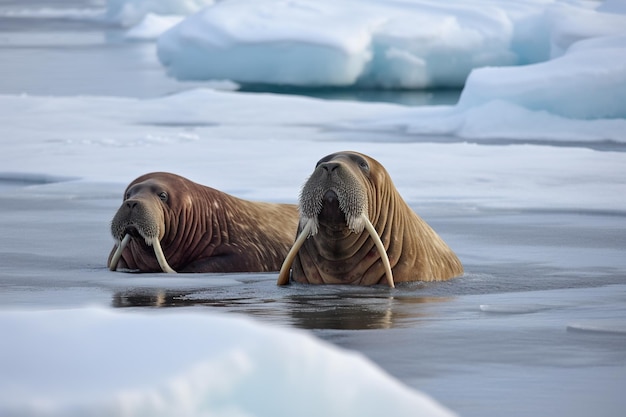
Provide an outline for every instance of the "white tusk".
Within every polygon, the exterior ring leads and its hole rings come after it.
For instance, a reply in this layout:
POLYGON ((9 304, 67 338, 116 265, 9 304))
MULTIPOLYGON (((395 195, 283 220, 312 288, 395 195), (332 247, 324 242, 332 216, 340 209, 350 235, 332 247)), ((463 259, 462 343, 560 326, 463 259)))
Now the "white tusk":
POLYGON ((111 271, 115 271, 119 262, 120 259, 123 251, 132 237, 128 234, 126 234, 122 240, 122 241, 118 243, 118 246, 110 261, 109 268, 111 271))
POLYGON ((286 285, 289 283, 290 273, 291 266, 299 250, 302 246, 304 242, 311 232, 314 221, 314 219, 309 219, 306 223, 297 239, 287 255, 280 269, 279 276, 277 281, 277 285, 286 285))
POLYGON ((361 215, 362 219, 364 223, 366 229, 370 235, 376 246, 385 268, 387 279, 388 284, 390 288, 395 288, 393 277, 388 256, 381 240, 376 230, 369 220, 365 215, 361 215))
POLYGON ((154 248, 155 255, 159 264, 164 272, 169 273, 176 273, 176 271, 171 268, 168 263, 165 257, 161 247, 159 239, 155 237, 156 238, 152 238, 150 242, 147 241, 147 243, 152 245, 154 248))

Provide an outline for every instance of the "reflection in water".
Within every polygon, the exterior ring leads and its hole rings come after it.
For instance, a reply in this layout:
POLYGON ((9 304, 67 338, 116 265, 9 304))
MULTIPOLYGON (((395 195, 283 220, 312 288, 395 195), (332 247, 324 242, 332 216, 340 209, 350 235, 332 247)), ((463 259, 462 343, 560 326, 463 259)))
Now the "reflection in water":
POLYGON ((364 292, 355 291, 351 288, 345 292, 326 292, 298 294, 288 294, 275 298, 252 296, 248 297, 236 296, 219 291, 209 291, 203 290, 182 292, 173 290, 149 289, 135 290, 115 293, 111 305, 116 308, 133 307, 172 307, 199 306, 216 307, 231 312, 244 313, 268 321, 283 324, 289 324, 301 329, 338 329, 342 330, 385 329, 397 327, 409 327, 429 316, 428 304, 444 302, 449 299, 440 297, 420 297, 391 294, 387 291, 383 292, 368 291, 364 292))
POLYGON ((441 105, 453 105, 457 103, 461 93, 462 89, 438 89, 426 90, 404 89, 367 89, 351 87, 303 87, 257 84, 245 84, 240 86, 239 91, 246 92, 267 93, 306 96, 329 100, 359 101, 366 102, 384 102, 400 104, 410 106, 441 105))

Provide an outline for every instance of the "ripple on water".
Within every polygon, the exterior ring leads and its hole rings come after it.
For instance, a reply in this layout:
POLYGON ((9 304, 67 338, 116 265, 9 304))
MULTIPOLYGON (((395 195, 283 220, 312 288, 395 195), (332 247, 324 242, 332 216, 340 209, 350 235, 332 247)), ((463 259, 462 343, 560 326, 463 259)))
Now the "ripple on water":
POLYGON ((626 336, 626 319, 599 319, 595 320, 587 320, 571 323, 567 325, 567 331, 581 332, 598 333, 617 334, 626 336))
POLYGON ((484 304, 480 306, 480 310, 487 313, 502 314, 528 314, 551 309, 552 307, 547 305, 537 304, 484 304))

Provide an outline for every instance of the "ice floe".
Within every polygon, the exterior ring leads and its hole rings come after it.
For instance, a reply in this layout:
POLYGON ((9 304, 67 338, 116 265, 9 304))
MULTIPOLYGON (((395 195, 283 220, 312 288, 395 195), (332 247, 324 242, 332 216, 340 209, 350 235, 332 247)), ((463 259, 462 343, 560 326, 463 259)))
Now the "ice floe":
POLYGON ((338 349, 302 332, 271 327, 247 319, 216 314, 202 315, 191 313, 127 313, 92 307, 74 310, 0 311, 0 326, 3 330, 0 360, 0 413, 4 416, 152 416, 329 416, 449 416, 453 414, 425 395, 404 386, 359 354, 338 349))

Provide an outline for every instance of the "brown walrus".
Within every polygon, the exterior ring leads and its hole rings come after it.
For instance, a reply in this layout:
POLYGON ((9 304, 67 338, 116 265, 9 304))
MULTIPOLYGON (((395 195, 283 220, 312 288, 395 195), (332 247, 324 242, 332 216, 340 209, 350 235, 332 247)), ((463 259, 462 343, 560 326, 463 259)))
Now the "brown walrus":
POLYGON ((290 247, 297 229, 298 213, 296 205, 246 201, 170 173, 157 172, 143 175, 133 181, 126 189, 123 202, 112 220, 111 233, 117 241, 109 256, 108 265, 111 270, 121 268, 146 272, 255 272, 278 271, 290 247))
POLYGON ((282 286, 289 283, 291 268, 291 279, 296 282, 315 284, 347 284, 372 285, 385 283, 394 288, 394 282, 447 280, 463 273, 462 264, 454 253, 429 225, 410 209, 397 191, 384 167, 374 159, 356 152, 338 152, 322 158, 302 189, 300 197, 300 221, 296 240, 282 266, 277 283, 282 286))

